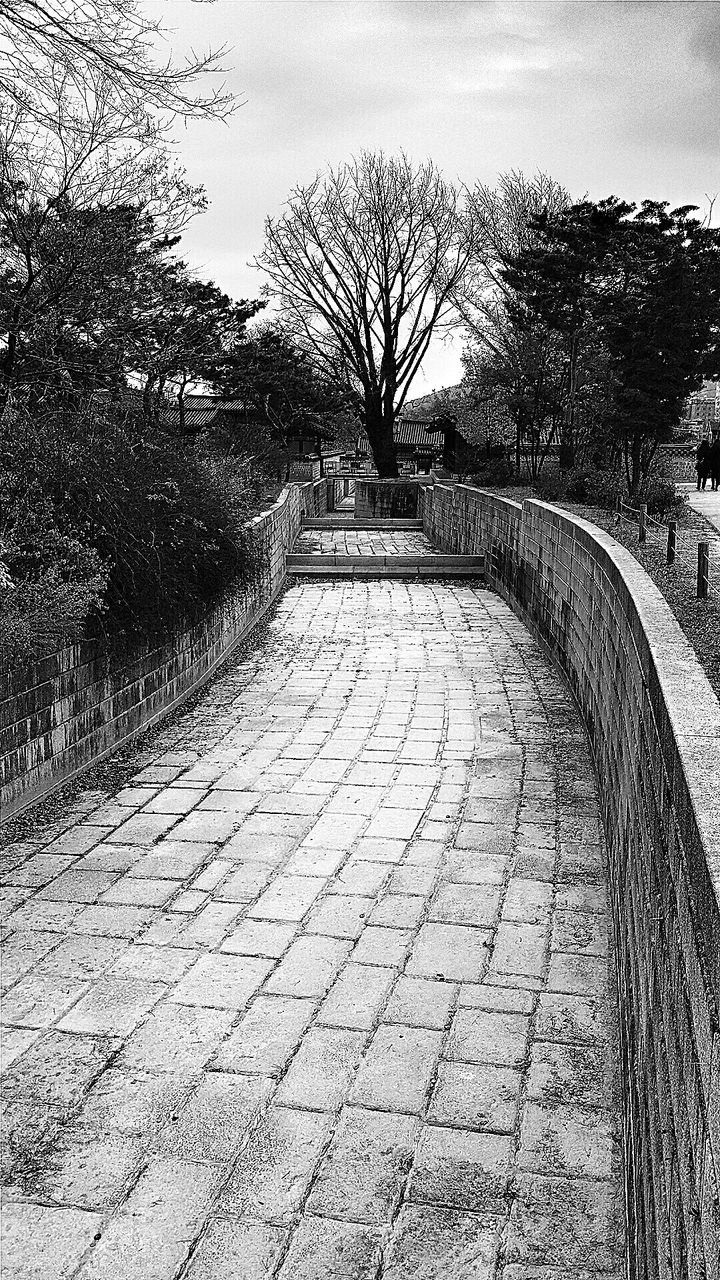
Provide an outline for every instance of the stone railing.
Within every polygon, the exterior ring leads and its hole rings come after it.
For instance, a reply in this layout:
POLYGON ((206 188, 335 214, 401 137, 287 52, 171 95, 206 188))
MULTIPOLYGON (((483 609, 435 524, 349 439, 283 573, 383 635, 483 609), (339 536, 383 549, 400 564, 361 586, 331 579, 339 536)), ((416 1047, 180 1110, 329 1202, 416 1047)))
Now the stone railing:
POLYGON ((718 1276, 720 1248, 720 705, 667 603, 633 556, 597 527, 540 502, 515 503, 467 486, 437 484, 421 488, 419 507, 426 533, 445 551, 486 554, 487 578, 541 639, 566 676, 579 705, 592 742, 601 790, 610 861, 624 1081, 623 1101, 630 1275, 638 1280, 718 1276))
POLYGON ((0 676, 0 820, 9 817, 66 782, 172 710, 211 676, 277 595, 285 579, 287 555, 300 527, 302 514, 312 514, 316 506, 326 510, 328 487, 339 482, 323 481, 289 485, 274 506, 249 523, 257 567, 252 579, 234 591, 200 623, 168 636, 140 639, 132 636, 112 643, 82 641, 42 660, 31 667, 0 676))

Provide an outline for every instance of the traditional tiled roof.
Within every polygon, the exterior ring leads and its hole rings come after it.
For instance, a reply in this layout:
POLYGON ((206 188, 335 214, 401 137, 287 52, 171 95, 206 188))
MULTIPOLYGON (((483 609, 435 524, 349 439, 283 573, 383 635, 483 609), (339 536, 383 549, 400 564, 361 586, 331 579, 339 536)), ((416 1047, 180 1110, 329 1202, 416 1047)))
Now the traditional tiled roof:
POLYGON ((430 422, 422 420, 413 420, 402 418, 395 421, 393 432, 395 445, 405 445, 424 446, 430 449, 438 447, 442 447, 443 433, 441 428, 434 427, 430 422))

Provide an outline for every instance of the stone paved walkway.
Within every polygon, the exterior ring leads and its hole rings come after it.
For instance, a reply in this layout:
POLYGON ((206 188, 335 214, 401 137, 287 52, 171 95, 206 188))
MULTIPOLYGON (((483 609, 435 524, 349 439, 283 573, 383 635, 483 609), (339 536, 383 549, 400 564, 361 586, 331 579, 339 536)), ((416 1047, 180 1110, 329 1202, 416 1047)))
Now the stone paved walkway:
POLYGON ((287 591, 265 636, 157 739, 152 759, 117 796, 85 792, 66 819, 3 853, 8 914, 4 964, 7 1140, 4 1267, 8 1280, 316 1280, 620 1280, 621 1232, 614 1039, 609 1011, 604 854, 588 746, 570 698, 527 631, 497 597, 476 587, 380 582, 296 585, 287 591))
POLYGON ((422 531, 407 530, 355 529, 351 528, 305 529, 299 535, 293 548, 294 552, 305 554, 311 553, 321 555, 333 554, 373 556, 398 555, 433 555, 434 549, 422 531))
POLYGON ((699 491, 693 487, 687 486, 689 504, 710 522, 720 535, 720 491, 713 492, 709 489, 699 491))

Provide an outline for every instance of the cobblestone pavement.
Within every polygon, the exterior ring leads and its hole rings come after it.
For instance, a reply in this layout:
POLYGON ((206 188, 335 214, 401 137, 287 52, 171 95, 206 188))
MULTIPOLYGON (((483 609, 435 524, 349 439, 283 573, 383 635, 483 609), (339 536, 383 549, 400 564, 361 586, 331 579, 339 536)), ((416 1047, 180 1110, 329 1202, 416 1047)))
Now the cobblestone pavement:
POLYGON ((497 597, 477 587, 386 582, 298 585, 287 591, 265 636, 155 741, 154 756, 117 796, 83 792, 67 819, 4 851, 7 924, 4 961, 7 1142, 4 1264, 6 1280, 348 1280, 620 1280, 621 1239, 614 1038, 610 1016, 603 844, 587 743, 570 698, 529 634, 497 597))
POLYGON ((300 533, 293 548, 294 553, 326 555, 332 554, 373 556, 398 555, 433 555, 435 551, 431 544, 421 531, 406 530, 336 528, 323 530, 306 529, 300 533))

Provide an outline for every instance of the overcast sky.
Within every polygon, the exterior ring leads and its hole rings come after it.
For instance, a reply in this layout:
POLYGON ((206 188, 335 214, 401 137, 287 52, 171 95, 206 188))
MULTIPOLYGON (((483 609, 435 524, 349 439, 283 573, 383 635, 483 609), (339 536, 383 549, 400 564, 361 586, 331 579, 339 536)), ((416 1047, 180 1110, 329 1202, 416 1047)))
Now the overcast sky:
MULTIPOLYGON (((178 132, 179 153, 191 179, 205 185, 211 208, 186 231, 183 251, 192 264, 234 297, 257 297, 263 278, 247 264, 262 247, 264 216, 277 214, 293 185, 362 148, 407 151, 415 160, 430 156, 452 181, 493 183, 498 173, 515 168, 547 171, 575 195, 648 197, 707 206, 706 194, 720 193, 720 0, 521 0, 515 4, 496 0, 233 0, 150 0, 147 7, 173 28, 173 53, 228 44, 228 83, 246 102, 229 123, 196 122, 178 132)), ((460 380, 459 342, 451 346, 435 344, 413 389, 415 395, 460 380)))

